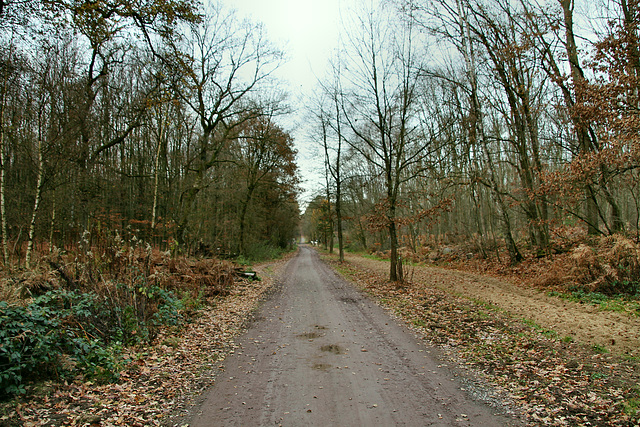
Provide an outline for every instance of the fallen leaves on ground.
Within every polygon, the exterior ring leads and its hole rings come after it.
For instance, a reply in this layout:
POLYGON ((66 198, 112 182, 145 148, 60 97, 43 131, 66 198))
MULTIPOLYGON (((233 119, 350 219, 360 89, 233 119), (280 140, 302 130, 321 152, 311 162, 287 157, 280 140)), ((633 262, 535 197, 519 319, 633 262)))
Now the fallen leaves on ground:
POLYGON ((221 368, 221 362, 233 347, 233 339, 243 328, 249 316, 272 285, 289 257, 278 261, 254 267, 262 281, 236 280, 227 295, 211 298, 207 308, 200 311, 198 316, 184 329, 165 329, 149 347, 128 349, 128 361, 120 375, 120 383, 100 385, 84 381, 80 378, 63 384, 47 383, 40 386, 40 390, 29 397, 24 397, 0 405, 0 426, 150 426, 173 425, 172 418, 179 417, 201 391, 213 384, 216 374, 221 368))
POLYGON ((599 353, 578 344, 560 339, 551 331, 545 330, 534 324, 512 316, 507 312, 485 303, 460 297, 441 289, 416 282, 403 284, 391 283, 386 280, 387 263, 380 261, 381 268, 371 269, 351 263, 339 264, 330 257, 332 263, 344 274, 423 335, 426 340, 445 349, 451 358, 468 369, 479 374, 492 385, 496 393, 515 403, 526 422, 531 425, 637 426, 640 422, 638 407, 640 400, 640 364, 637 358, 624 358, 605 353, 599 353))

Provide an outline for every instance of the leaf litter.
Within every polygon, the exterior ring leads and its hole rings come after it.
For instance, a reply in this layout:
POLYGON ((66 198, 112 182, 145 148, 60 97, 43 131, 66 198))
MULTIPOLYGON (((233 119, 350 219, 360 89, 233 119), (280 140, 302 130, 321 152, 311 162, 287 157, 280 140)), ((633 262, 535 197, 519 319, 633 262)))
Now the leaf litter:
POLYGON ((63 383, 49 382, 39 385, 37 392, 0 404, 0 426, 133 426, 164 426, 175 425, 201 392, 212 385, 222 368, 222 361, 234 348, 233 339, 244 329, 251 314, 272 287, 280 272, 292 254, 277 261, 254 266, 261 280, 236 279, 227 293, 208 298, 207 304, 184 329, 164 328, 150 346, 129 348, 125 354, 126 363, 120 373, 120 382, 113 384, 96 384, 79 377, 63 383))
MULTIPOLYGON (((370 260, 358 263, 350 256, 350 262, 336 266, 354 282, 422 334, 425 340, 444 349, 452 361, 477 374, 493 390, 490 394, 502 396, 515 404, 528 425, 550 425, 637 426, 640 401, 640 365, 637 358, 614 355, 559 338, 555 333, 482 301, 465 298, 434 286, 425 285, 423 280, 399 285, 385 280, 388 263, 370 260)), ((209 304, 185 330, 164 329, 151 346, 129 349, 128 362, 121 371, 119 383, 100 385, 78 379, 63 384, 43 383, 39 393, 3 404, 0 408, 0 426, 159 426, 182 425, 181 419, 201 392, 212 385, 226 355, 234 349, 233 339, 244 327, 248 318, 268 291, 287 260, 255 267, 263 281, 236 280, 228 294, 210 298, 209 304)))
MULTIPOLYGON (((449 270, 438 270, 438 277, 427 277, 423 274, 416 274, 412 283, 390 283, 387 279, 389 263, 350 255, 346 262, 340 265, 334 258, 324 257, 344 275, 375 298, 378 302, 406 322, 408 326, 420 333, 426 341, 443 349, 451 360, 475 374, 499 396, 516 406, 524 421, 529 425, 639 426, 640 419, 640 358, 608 353, 602 347, 584 345, 567 338, 562 338, 554 331, 540 326, 497 306, 428 284, 434 281, 461 280, 459 275, 449 270)), ((466 286, 482 286, 482 278, 469 276, 466 286)), ((501 291, 505 293, 510 291, 505 287, 501 291)))

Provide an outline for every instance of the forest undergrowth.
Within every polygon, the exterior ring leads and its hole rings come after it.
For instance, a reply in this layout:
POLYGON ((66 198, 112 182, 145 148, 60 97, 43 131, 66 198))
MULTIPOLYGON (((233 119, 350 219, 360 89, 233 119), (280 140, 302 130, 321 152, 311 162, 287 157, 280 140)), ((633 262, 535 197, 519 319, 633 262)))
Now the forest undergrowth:
POLYGON ((116 425, 139 426, 166 424, 169 415, 180 411, 198 390, 209 385, 218 364, 230 349, 232 339, 241 329, 246 318, 272 283, 273 272, 256 269, 263 280, 250 280, 237 277, 237 267, 230 261, 189 258, 159 251, 133 237, 126 240, 117 235, 98 244, 87 235, 78 250, 68 254, 56 249, 41 257, 31 270, 17 268, 3 273, 0 284, 0 320, 3 325, 0 335, 0 426, 73 425, 116 425))
MULTIPOLYGON (((588 237, 579 231, 565 230, 554 240, 547 253, 542 253, 537 249, 523 250, 524 258, 522 262, 512 265, 497 243, 491 244, 483 249, 474 239, 460 244, 452 244, 428 245, 420 251, 413 251, 403 247, 402 254, 404 259, 411 262, 424 262, 446 268, 480 273, 507 279, 516 284, 568 293, 580 292, 584 294, 597 293, 613 297, 626 297, 630 300, 640 298, 640 245, 636 239, 618 234, 600 237, 588 237)), ((386 258, 384 253, 378 253, 382 258, 386 258)))

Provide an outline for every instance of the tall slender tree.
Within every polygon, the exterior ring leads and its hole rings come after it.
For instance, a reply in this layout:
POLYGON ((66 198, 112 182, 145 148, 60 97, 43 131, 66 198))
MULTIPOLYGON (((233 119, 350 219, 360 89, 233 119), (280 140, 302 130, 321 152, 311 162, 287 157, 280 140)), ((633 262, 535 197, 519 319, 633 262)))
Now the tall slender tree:
POLYGON ((420 132, 416 116, 418 95, 416 91, 419 80, 419 70, 423 68, 421 61, 425 54, 417 51, 412 22, 402 22, 390 17, 383 5, 376 9, 368 10, 358 14, 360 20, 354 26, 355 30, 348 38, 344 68, 349 70, 350 87, 346 88, 341 109, 345 123, 355 137, 348 139, 350 146, 377 169, 384 182, 385 196, 379 205, 384 213, 383 222, 388 232, 391 262, 389 277, 391 281, 398 281, 398 229, 399 217, 398 206, 402 196, 401 191, 402 185, 420 174, 428 167, 430 154, 434 148, 437 134, 420 132))

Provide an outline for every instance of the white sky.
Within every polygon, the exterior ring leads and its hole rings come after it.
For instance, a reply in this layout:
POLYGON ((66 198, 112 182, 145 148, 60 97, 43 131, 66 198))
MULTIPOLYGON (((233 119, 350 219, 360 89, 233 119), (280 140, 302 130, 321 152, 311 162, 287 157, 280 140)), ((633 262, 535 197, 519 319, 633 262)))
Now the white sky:
POLYGON ((255 21, 264 23, 270 39, 280 47, 284 48, 289 55, 290 61, 279 71, 294 85, 306 91, 310 90, 315 84, 315 75, 322 75, 328 58, 337 46, 340 23, 340 6, 341 0, 226 0, 226 4, 238 10, 239 14, 250 16, 255 21))
MULTIPOLYGON (((240 16, 250 16, 254 22, 262 22, 265 26, 270 40, 286 51, 289 60, 277 73, 278 77, 289 82, 289 90, 293 107, 302 110, 292 120, 299 125, 304 121, 304 112, 300 106, 303 96, 309 96, 315 87, 318 78, 323 76, 330 57, 338 45, 338 37, 341 25, 341 8, 346 4, 353 3, 353 0, 224 0, 225 5, 236 9, 240 16)), ((302 186, 305 191, 301 198, 301 209, 305 207, 322 184, 323 178, 320 169, 323 163, 312 143, 305 134, 305 130, 299 127, 294 132, 299 161, 300 174, 303 181, 302 186)))

